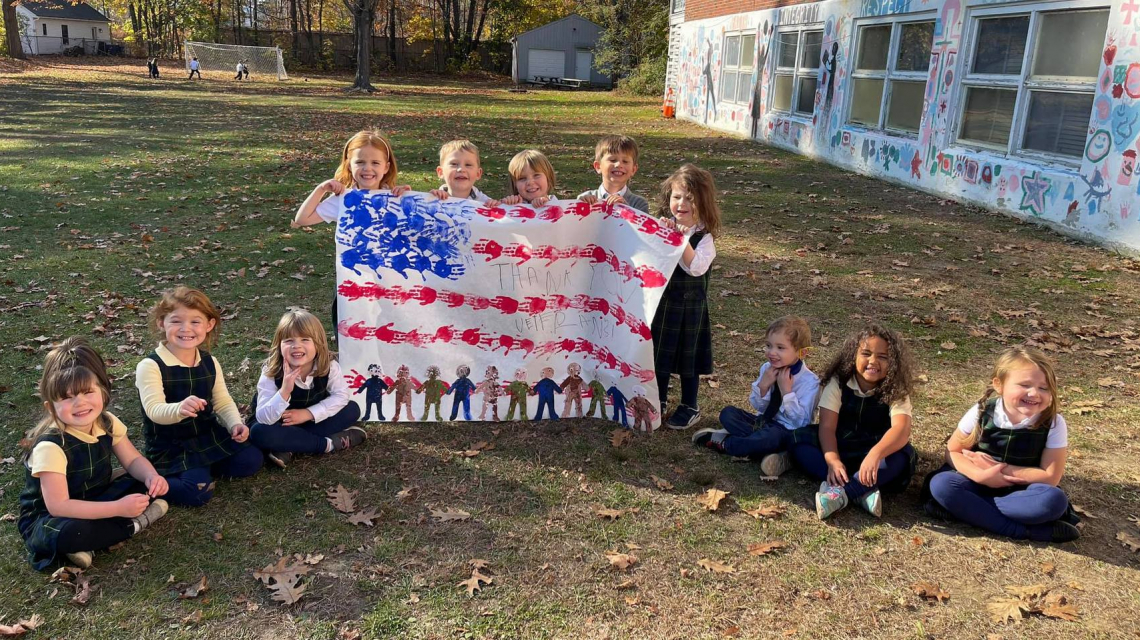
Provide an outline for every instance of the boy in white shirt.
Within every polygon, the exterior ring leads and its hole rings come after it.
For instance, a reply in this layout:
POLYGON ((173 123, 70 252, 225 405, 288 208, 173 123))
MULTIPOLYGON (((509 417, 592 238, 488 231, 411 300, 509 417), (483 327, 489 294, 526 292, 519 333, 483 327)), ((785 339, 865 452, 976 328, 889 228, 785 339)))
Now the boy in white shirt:
POLYGON ((199 79, 201 79, 200 68, 200 64, 197 57, 192 57, 190 64, 190 70, 189 74, 188 79, 193 79, 194 75, 197 74, 199 79))
POLYGON ((481 204, 489 206, 497 206, 500 202, 491 198, 476 188, 475 184, 482 176, 483 172, 481 168, 478 148, 470 141, 462 138, 445 143, 440 150, 440 163, 437 169, 437 175, 445 184, 430 192, 442 201, 450 197, 475 200, 481 204))
POLYGON ((602 177, 602 184, 598 189, 584 192, 578 196, 578 199, 591 204, 601 201, 610 204, 623 203, 641 212, 649 212, 648 200, 630 191, 628 184, 637 171, 639 153, 637 143, 633 138, 623 135, 606 135, 596 144, 593 168, 602 177))

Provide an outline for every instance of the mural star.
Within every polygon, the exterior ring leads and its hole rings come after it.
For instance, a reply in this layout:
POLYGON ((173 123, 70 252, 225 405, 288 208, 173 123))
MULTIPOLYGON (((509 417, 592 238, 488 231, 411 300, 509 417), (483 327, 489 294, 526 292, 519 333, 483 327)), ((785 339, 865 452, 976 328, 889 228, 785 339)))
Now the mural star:
POLYGON ((1038 172, 1035 171, 1031 176, 1027 176, 1022 179, 1022 198, 1019 207, 1020 210, 1027 210, 1036 216, 1042 215, 1045 207, 1045 196, 1052 184, 1047 180, 1039 176, 1038 172))

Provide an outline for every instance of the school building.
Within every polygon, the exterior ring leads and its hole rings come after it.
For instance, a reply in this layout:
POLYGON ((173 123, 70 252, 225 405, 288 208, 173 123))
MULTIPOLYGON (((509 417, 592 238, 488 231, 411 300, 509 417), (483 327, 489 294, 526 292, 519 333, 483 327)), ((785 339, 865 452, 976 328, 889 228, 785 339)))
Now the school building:
POLYGON ((1140 0, 830 0, 810 3, 791 0, 672 0, 666 103, 672 101, 680 118, 798 152, 838 166, 956 200, 1043 222, 1064 232, 1132 252, 1140 251, 1140 183, 1135 170, 1140 138, 1140 0))

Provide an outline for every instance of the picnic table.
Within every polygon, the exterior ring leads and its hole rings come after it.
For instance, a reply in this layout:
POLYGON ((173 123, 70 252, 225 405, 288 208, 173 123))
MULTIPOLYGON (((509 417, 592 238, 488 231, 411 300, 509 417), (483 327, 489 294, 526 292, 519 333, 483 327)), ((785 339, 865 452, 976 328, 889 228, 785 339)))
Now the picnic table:
POLYGON ((535 75, 527 84, 563 89, 575 89, 588 88, 592 86, 589 80, 573 78, 566 78, 554 76, 547 76, 535 75))

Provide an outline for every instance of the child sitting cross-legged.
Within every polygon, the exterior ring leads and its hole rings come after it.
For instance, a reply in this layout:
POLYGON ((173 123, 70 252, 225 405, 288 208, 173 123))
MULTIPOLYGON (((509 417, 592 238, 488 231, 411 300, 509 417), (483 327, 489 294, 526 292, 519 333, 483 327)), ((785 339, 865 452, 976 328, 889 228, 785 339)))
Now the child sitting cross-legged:
POLYGON ((350 400, 350 390, 341 372, 340 366, 329 351, 326 334, 320 321, 306 310, 290 310, 283 315, 276 328, 269 355, 264 364, 252 405, 255 409, 255 420, 250 428, 250 439, 277 466, 285 468, 296 453, 323 454, 360 444, 366 437, 365 430, 353 424, 360 418, 360 407, 350 400))
POLYGON ((791 450, 795 462, 809 475, 822 482, 815 497, 817 516, 823 520, 855 500, 867 512, 877 517, 882 513, 881 493, 900 493, 905 489, 914 473, 915 452, 909 441, 912 424, 910 394, 912 390, 914 363, 906 344, 896 331, 871 323, 849 338, 821 376, 824 387, 819 399, 819 425, 806 427, 793 433, 795 442, 791 450))
POLYGON ((811 344, 810 327, 804 319, 794 316, 783 316, 767 327, 765 349, 768 361, 761 366, 757 380, 753 384, 749 402, 759 415, 737 407, 727 406, 720 414, 721 429, 701 429, 694 434, 692 442, 732 456, 760 459, 762 474, 771 477, 778 476, 792 466, 788 450, 793 443, 793 431, 809 425, 819 388, 819 380, 816 374, 809 370, 802 359, 811 344))

